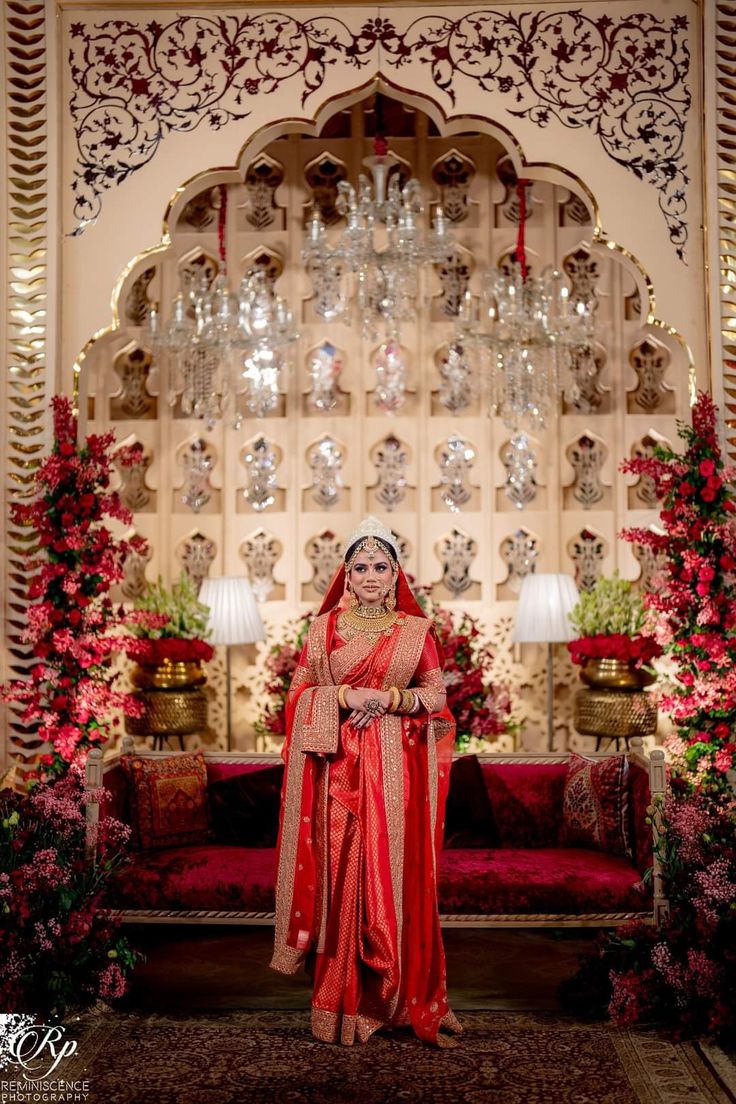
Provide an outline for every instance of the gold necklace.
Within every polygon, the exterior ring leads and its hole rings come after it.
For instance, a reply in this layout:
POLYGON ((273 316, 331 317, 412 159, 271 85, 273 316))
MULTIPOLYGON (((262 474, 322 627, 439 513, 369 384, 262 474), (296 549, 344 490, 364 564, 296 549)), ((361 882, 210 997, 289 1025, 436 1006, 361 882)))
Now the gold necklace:
POLYGON ((359 606, 354 608, 346 610, 342 613, 342 621, 353 629, 373 634, 378 634, 391 628, 398 617, 395 611, 388 611, 383 607, 371 607, 359 606))

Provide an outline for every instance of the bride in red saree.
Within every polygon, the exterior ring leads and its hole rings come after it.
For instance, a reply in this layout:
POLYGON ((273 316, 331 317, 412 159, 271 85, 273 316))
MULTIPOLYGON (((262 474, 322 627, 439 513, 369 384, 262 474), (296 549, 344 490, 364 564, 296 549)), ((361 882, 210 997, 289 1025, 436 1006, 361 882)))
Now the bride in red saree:
POLYGON ((367 518, 350 538, 344 563, 336 573, 305 643, 287 700, 287 734, 282 753, 285 765, 278 844, 275 940, 271 967, 291 975, 303 965, 313 980, 312 1033, 318 1040, 348 1044, 365 1041, 380 1027, 407 1025, 426 1042, 449 1047, 457 1042, 439 1029, 456 1034, 463 1030, 447 1002, 445 958, 437 907, 437 871, 454 737, 454 721, 446 706, 439 645, 430 623, 415 600, 399 563, 394 536, 374 518, 367 518))

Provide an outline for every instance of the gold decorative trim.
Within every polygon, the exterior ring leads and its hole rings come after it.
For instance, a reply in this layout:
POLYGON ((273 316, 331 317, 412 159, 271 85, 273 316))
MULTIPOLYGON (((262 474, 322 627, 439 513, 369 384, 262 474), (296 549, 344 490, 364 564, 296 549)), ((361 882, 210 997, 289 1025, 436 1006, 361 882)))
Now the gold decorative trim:
MULTIPOLYGON (((712 28, 707 45, 715 54, 712 67, 715 92, 712 107, 714 118, 713 174, 709 185, 716 190, 716 222, 711 231, 711 255, 719 270, 711 275, 706 257, 706 287, 712 277, 717 280, 719 288, 717 315, 720 331, 721 364, 712 364, 711 376, 714 384, 720 369, 722 376, 714 390, 722 405, 725 450, 730 462, 736 461, 736 260, 736 225, 733 218, 736 205, 736 159, 733 152, 733 136, 736 125, 736 90, 734 84, 736 69, 736 3, 731 0, 720 0, 711 7, 712 28)), ((704 126, 704 141, 708 133, 704 126)))
MULTIPOLYGON (((50 413, 47 388, 50 375, 48 349, 49 271, 48 188, 49 133, 46 4, 27 0, 15 0, 2 4, 2 25, 4 49, 7 180, 5 221, 7 270, 5 369, 6 434, 4 512, 6 523, 4 574, 6 597, 5 638, 6 672, 11 677, 26 677, 32 664, 29 649, 22 639, 30 574, 25 559, 30 551, 28 531, 9 520, 10 506, 32 496, 35 472, 45 452, 50 413)), ((49 745, 40 745, 33 730, 19 723, 17 707, 7 706, 7 753, 24 775, 36 753, 47 751, 49 745)))

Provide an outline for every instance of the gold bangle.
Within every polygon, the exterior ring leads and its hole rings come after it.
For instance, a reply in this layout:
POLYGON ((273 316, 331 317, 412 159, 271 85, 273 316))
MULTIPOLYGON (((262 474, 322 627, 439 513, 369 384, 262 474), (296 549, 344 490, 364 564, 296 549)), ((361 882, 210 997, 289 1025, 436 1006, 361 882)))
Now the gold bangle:
POLYGON ((401 710, 404 712, 411 712, 415 704, 415 696, 412 690, 403 690, 401 696, 401 710))
POLYGON ((400 707, 402 699, 402 693, 396 685, 389 688, 390 700, 389 711, 393 713, 397 712, 400 707))
POLYGON ((347 710, 349 707, 345 699, 345 695, 350 688, 351 690, 350 684, 341 684, 338 690, 338 700, 339 706, 343 709, 347 710))

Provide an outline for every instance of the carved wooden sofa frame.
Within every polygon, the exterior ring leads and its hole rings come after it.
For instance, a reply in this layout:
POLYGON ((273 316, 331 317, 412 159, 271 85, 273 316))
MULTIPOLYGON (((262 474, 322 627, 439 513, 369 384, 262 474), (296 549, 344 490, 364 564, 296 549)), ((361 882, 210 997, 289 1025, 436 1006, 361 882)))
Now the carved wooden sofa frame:
MULTIPOLYGON (((661 749, 654 749, 648 757, 644 752, 641 738, 632 738, 628 761, 647 771, 649 779, 650 802, 648 812, 652 822, 653 849, 652 856, 652 905, 645 912, 610 912, 574 914, 554 913, 494 914, 440 914, 442 927, 501 928, 549 928, 614 927, 635 919, 658 926, 667 914, 669 906, 664 894, 662 872, 657 845, 662 813, 661 808, 666 786, 665 756, 661 749)), ((121 911, 124 923, 157 923, 273 925, 274 912, 133 909, 121 911)), ((88 830, 88 860, 95 862, 97 829, 100 808, 91 791, 99 790, 104 785, 104 773, 118 764, 122 754, 133 753, 133 738, 125 737, 120 752, 104 760, 101 749, 92 749, 86 768, 86 787, 90 794, 86 807, 88 830)), ((280 755, 273 753, 235 752, 205 752, 205 761, 223 763, 259 763, 273 765, 281 762, 280 755)), ((560 762, 569 758, 569 753, 548 753, 544 754, 478 754, 479 761, 490 760, 499 763, 520 762, 529 765, 560 762)), ((136 751, 135 755, 143 755, 149 758, 165 758, 173 753, 168 751, 136 751)), ((593 753, 588 758, 606 758, 606 753, 593 753)))

